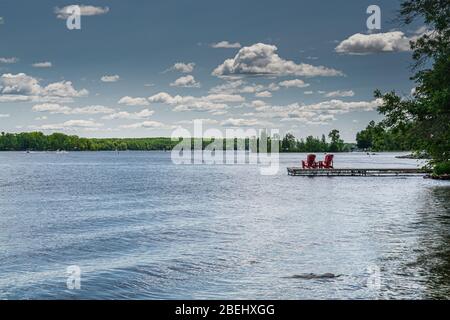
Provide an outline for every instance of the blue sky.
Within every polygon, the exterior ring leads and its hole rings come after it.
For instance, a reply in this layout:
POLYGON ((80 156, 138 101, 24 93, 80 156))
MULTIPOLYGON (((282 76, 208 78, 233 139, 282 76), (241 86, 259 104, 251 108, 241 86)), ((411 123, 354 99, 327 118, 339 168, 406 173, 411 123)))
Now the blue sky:
POLYGON ((279 129, 282 133, 290 132, 299 137, 325 134, 337 127, 346 141, 353 141, 357 131, 365 127, 370 120, 380 120, 373 95, 374 89, 395 90, 407 96, 415 85, 409 80, 411 59, 408 42, 421 32, 420 25, 403 27, 393 21, 400 1, 370 1, 358 0, 336 1, 234 1, 195 0, 133 1, 41 1, 3 0, 0 4, 0 131, 13 132, 38 130, 48 133, 57 131, 91 137, 126 137, 169 136, 176 127, 191 128, 192 119, 204 119, 205 127, 224 129, 231 127, 279 129), (65 18, 57 15, 68 5, 82 5, 81 30, 67 30, 65 18), (376 3, 381 9, 381 30, 368 32, 366 7, 376 3))

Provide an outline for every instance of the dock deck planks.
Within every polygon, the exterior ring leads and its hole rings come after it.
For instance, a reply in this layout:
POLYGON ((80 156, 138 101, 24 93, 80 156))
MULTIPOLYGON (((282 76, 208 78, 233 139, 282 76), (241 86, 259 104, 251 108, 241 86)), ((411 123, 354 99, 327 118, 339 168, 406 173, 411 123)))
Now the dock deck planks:
POLYGON ((298 167, 287 167, 288 175, 295 176, 306 176, 310 177, 317 176, 361 176, 365 177, 370 176, 422 176, 431 172, 423 169, 405 168, 352 168, 330 169, 305 169, 298 167))

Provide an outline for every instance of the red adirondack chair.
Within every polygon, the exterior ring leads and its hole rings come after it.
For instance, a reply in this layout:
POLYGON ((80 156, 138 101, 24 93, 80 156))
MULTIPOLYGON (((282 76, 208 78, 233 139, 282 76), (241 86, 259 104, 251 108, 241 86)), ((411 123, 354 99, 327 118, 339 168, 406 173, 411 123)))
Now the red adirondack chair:
POLYGON ((325 157, 324 161, 319 161, 319 168, 332 169, 333 167, 333 161, 334 155, 332 154, 327 154, 325 157))
POLYGON ((319 163, 315 162, 316 156, 315 154, 309 154, 307 157, 306 161, 304 160, 302 160, 302 168, 305 169, 317 168, 319 163))

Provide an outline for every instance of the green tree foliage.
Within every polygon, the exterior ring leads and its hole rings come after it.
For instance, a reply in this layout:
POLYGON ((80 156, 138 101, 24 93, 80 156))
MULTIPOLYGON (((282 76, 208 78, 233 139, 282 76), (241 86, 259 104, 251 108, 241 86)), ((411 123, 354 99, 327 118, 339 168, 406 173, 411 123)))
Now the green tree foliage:
POLYGON ((365 129, 357 133, 356 138, 358 149, 377 151, 411 151, 413 148, 413 137, 410 136, 409 130, 400 130, 397 128, 388 128, 382 123, 377 124, 372 120, 365 129))
MULTIPOLYGON (((131 150, 144 151, 171 150, 180 142, 182 138, 174 141, 170 138, 166 137, 142 138, 105 138, 101 139, 91 138, 81 138, 77 136, 60 133, 54 133, 50 135, 45 135, 40 132, 29 132, 13 134, 2 132, 0 136, 0 151, 54 151, 58 150, 77 151, 116 151, 131 150)), ((279 143, 279 137, 272 138, 268 137, 265 131, 261 134, 261 139, 254 137, 252 139, 257 147, 250 151, 257 152, 271 152, 272 139, 274 144, 279 143), (267 139, 267 145, 262 144, 263 139, 267 139)), ((234 149, 247 150, 251 149, 250 139, 235 139, 228 140, 223 139, 223 150, 227 149, 229 145, 234 146, 234 149)), ((203 149, 207 146, 212 143, 214 139, 201 139, 191 139, 191 148, 203 149)))
POLYGON ((341 138, 338 130, 334 129, 328 135, 331 140, 330 144, 326 140, 325 135, 322 135, 321 139, 312 136, 308 136, 304 139, 297 140, 291 133, 287 133, 281 141, 281 145, 280 150, 282 152, 335 152, 350 151, 353 145, 349 144, 345 144, 341 138))
MULTIPOLYGON (((37 151, 54 151, 58 150, 77 151, 99 151, 132 150, 152 151, 153 150, 170 150, 180 142, 181 138, 175 141, 167 137, 143 138, 105 138, 101 139, 91 138, 82 138, 72 135, 66 135, 62 133, 54 133, 49 135, 45 135, 40 132, 29 132, 13 134, 2 132, 0 136, 0 151, 24 151, 28 150, 37 151)), ((246 150, 250 150, 254 152, 271 152, 272 143, 280 145, 280 152, 307 152, 350 151, 350 145, 342 142, 339 137, 339 131, 333 129, 332 140, 332 144, 326 142, 325 135, 321 139, 309 136, 304 140, 297 140, 292 134, 288 134, 280 141, 280 137, 268 137, 266 132, 262 132, 260 138, 254 137, 250 138, 255 142, 250 143, 250 139, 238 139, 229 140, 223 139, 223 149, 227 149, 227 143, 234 147, 234 149, 246 150), (263 146, 262 141, 267 138, 267 146, 263 146), (257 146, 256 150, 251 148, 252 145, 257 146)), ((214 139, 192 140, 190 145, 193 149, 194 144, 206 148, 214 139)))
POLYGON ((171 138, 153 138, 107 139, 95 139, 81 138, 77 136, 66 135, 61 133, 54 133, 50 135, 45 135, 40 132, 27 132, 14 134, 8 133, 1 133, 0 140, 0 151, 23 151, 27 150, 44 151, 54 151, 58 150, 77 151, 95 151, 102 150, 106 151, 123 150, 171 150, 179 141, 172 141, 171 138))
POLYGON ((383 124, 387 129, 398 130, 413 138, 411 144, 417 152, 426 151, 432 158, 432 164, 445 163, 449 162, 450 146, 450 0, 407 0, 402 3, 399 17, 403 23, 409 24, 418 19, 423 20, 429 31, 410 44, 413 51, 414 64, 413 69, 415 73, 412 78, 416 84, 415 92, 412 98, 404 99, 397 95, 394 91, 383 94, 379 91, 375 91, 375 96, 384 100, 378 111, 386 116, 383 124))
POLYGON ((341 151, 343 150, 344 142, 341 138, 340 140, 340 134, 338 130, 335 129, 331 131, 328 136, 331 140, 331 142, 329 146, 329 151, 334 152, 341 151))

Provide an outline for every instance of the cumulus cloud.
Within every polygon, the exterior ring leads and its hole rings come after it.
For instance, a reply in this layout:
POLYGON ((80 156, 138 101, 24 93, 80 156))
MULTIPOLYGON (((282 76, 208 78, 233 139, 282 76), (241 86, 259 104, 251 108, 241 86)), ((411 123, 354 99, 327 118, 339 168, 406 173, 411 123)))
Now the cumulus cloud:
POLYGON ((76 90, 73 86, 71 81, 63 81, 51 83, 44 87, 40 85, 37 79, 23 73, 13 74, 8 73, 0 76, 0 102, 12 102, 35 101, 65 101, 70 102, 73 98, 86 96, 89 93, 86 89, 76 90))
POLYGON ((414 38, 410 38, 400 31, 393 31, 385 33, 363 34, 359 33, 353 35, 339 43, 339 44, 334 50, 339 53, 358 55, 387 52, 393 52, 410 51, 410 41, 414 40, 414 38))
POLYGON ((101 77, 101 81, 104 82, 116 82, 120 80, 120 76, 118 75, 105 75, 101 77))
POLYGON ((204 124, 208 124, 212 125, 220 123, 219 122, 218 120, 205 118, 196 118, 198 119, 186 120, 177 121, 176 124, 183 125, 191 125, 195 122, 193 121, 201 121, 203 125, 204 124))
MULTIPOLYGON (((80 9, 80 12, 82 16, 90 16, 101 15, 105 14, 109 12, 109 7, 102 7, 87 5, 79 5, 80 9)), ((67 19, 70 15, 71 14, 66 11, 71 7, 70 5, 61 8, 57 7, 54 10, 54 12, 57 16, 57 18, 62 19, 67 19)))
POLYGON ((48 61, 44 61, 46 62, 41 62, 33 63, 32 66, 36 68, 48 68, 52 67, 52 63, 48 61))
POLYGON ((0 57, 0 63, 9 64, 16 63, 20 60, 18 58, 14 57, 6 58, 4 57, 0 57))
POLYGON ((280 82, 279 83, 280 86, 288 88, 295 87, 300 88, 304 88, 309 86, 311 84, 306 83, 302 80, 298 79, 294 79, 292 80, 288 80, 280 82))
POLYGON ((45 104, 40 104, 32 106, 32 111, 37 112, 48 112, 53 114, 58 113, 69 113, 72 109, 69 107, 54 103, 43 103, 45 104))
POLYGON ((60 82, 52 83, 43 88, 43 95, 49 96, 66 97, 79 97, 86 96, 89 92, 85 89, 78 91, 74 89, 71 81, 62 81, 60 82))
POLYGON ((0 78, 0 88, 2 94, 11 94, 34 95, 38 95, 43 89, 39 84, 37 79, 34 78, 23 73, 16 74, 12 74, 8 73, 9 74, 3 74, 0 78))
POLYGON ((128 129, 147 128, 145 129, 169 128, 173 128, 168 126, 167 126, 163 123, 156 121, 145 121, 141 122, 132 124, 125 125, 121 125, 120 128, 128 129))
POLYGON ((180 77, 170 84, 170 86, 183 87, 195 88, 199 88, 200 87, 200 83, 198 83, 192 75, 188 75, 186 76, 180 77))
POLYGON ((200 98, 209 101, 216 102, 233 103, 237 103, 244 102, 245 100, 245 98, 239 95, 227 94, 211 94, 200 98))
POLYGON ((299 64, 292 61, 282 59, 277 53, 278 47, 262 43, 258 43, 251 46, 241 48, 234 58, 227 59, 212 72, 212 75, 220 77, 234 76, 255 75, 282 76, 292 75, 313 77, 311 76, 339 76, 344 75, 340 71, 322 66, 315 66, 303 63, 299 64))
POLYGON ((207 111, 216 114, 220 111, 224 112, 223 111, 228 108, 227 103, 240 103, 245 101, 245 98, 239 95, 221 94, 212 94, 205 96, 198 97, 188 96, 179 96, 181 95, 172 96, 165 92, 161 92, 148 98, 150 102, 158 103, 162 103, 174 106, 174 111, 207 111))
POLYGON ((154 113, 154 110, 145 109, 144 110, 137 112, 132 113, 123 111, 115 113, 102 117, 102 119, 108 120, 121 119, 143 119, 151 117, 154 113))
POLYGON ((124 96, 126 97, 122 97, 118 102, 118 104, 121 104, 129 106, 145 106, 149 105, 149 103, 146 98, 141 98, 137 97, 135 98, 128 96, 124 96))
POLYGON ((233 43, 231 43, 227 41, 222 41, 215 43, 211 44, 211 47, 214 48, 241 48, 241 44, 237 42, 233 43))
POLYGON ((365 101, 347 102, 340 100, 332 100, 311 104, 305 104, 295 103, 281 106, 271 105, 259 100, 254 101, 249 105, 254 108, 253 115, 263 118, 272 119, 280 119, 280 121, 293 121, 311 124, 323 124, 329 121, 335 120, 335 116, 339 114, 343 114, 355 111, 374 111, 381 103, 380 98, 372 101, 365 101))
POLYGON ((210 93, 235 94, 254 94, 258 92, 265 91, 275 91, 279 90, 279 86, 275 83, 271 83, 267 85, 259 84, 254 83, 250 84, 240 79, 240 80, 227 81, 226 83, 219 85, 214 87, 209 90, 210 93))
POLYGON ((112 108, 100 105, 92 105, 90 106, 81 107, 73 108, 70 113, 71 114, 87 114, 91 115, 96 114, 108 114, 113 112, 116 111, 112 108))
POLYGON ((0 103, 17 102, 25 102, 30 101, 31 98, 29 96, 21 95, 0 95, 0 103))
POLYGON ((255 97, 264 98, 268 98, 272 97, 272 93, 269 91, 261 91, 263 92, 259 92, 255 94, 255 97))
POLYGON ((187 63, 178 62, 164 72, 172 71, 176 71, 184 73, 190 73, 193 71, 196 64, 192 62, 191 63, 187 63))
POLYGON ((326 97, 353 97, 355 95, 354 91, 350 90, 346 91, 336 90, 338 91, 333 91, 325 94, 326 97))
POLYGON ((115 110, 111 108, 99 105, 95 105, 80 107, 73 108, 55 103, 44 103, 42 104, 37 104, 32 107, 32 111, 37 112, 47 112, 51 114, 62 114, 71 115, 78 114, 76 115, 83 114, 89 115, 98 114, 107 114, 115 112, 115 110))
POLYGON ((103 126, 103 124, 102 123, 98 123, 92 120, 69 120, 62 123, 50 124, 45 124, 38 126, 31 126, 31 128, 41 130, 52 130, 50 131, 59 130, 64 130, 85 129, 93 129, 98 128, 103 126))
POLYGON ((234 118, 230 118, 221 122, 221 125, 225 127, 268 127, 273 126, 273 124, 267 121, 263 121, 256 119, 250 119, 234 118))

